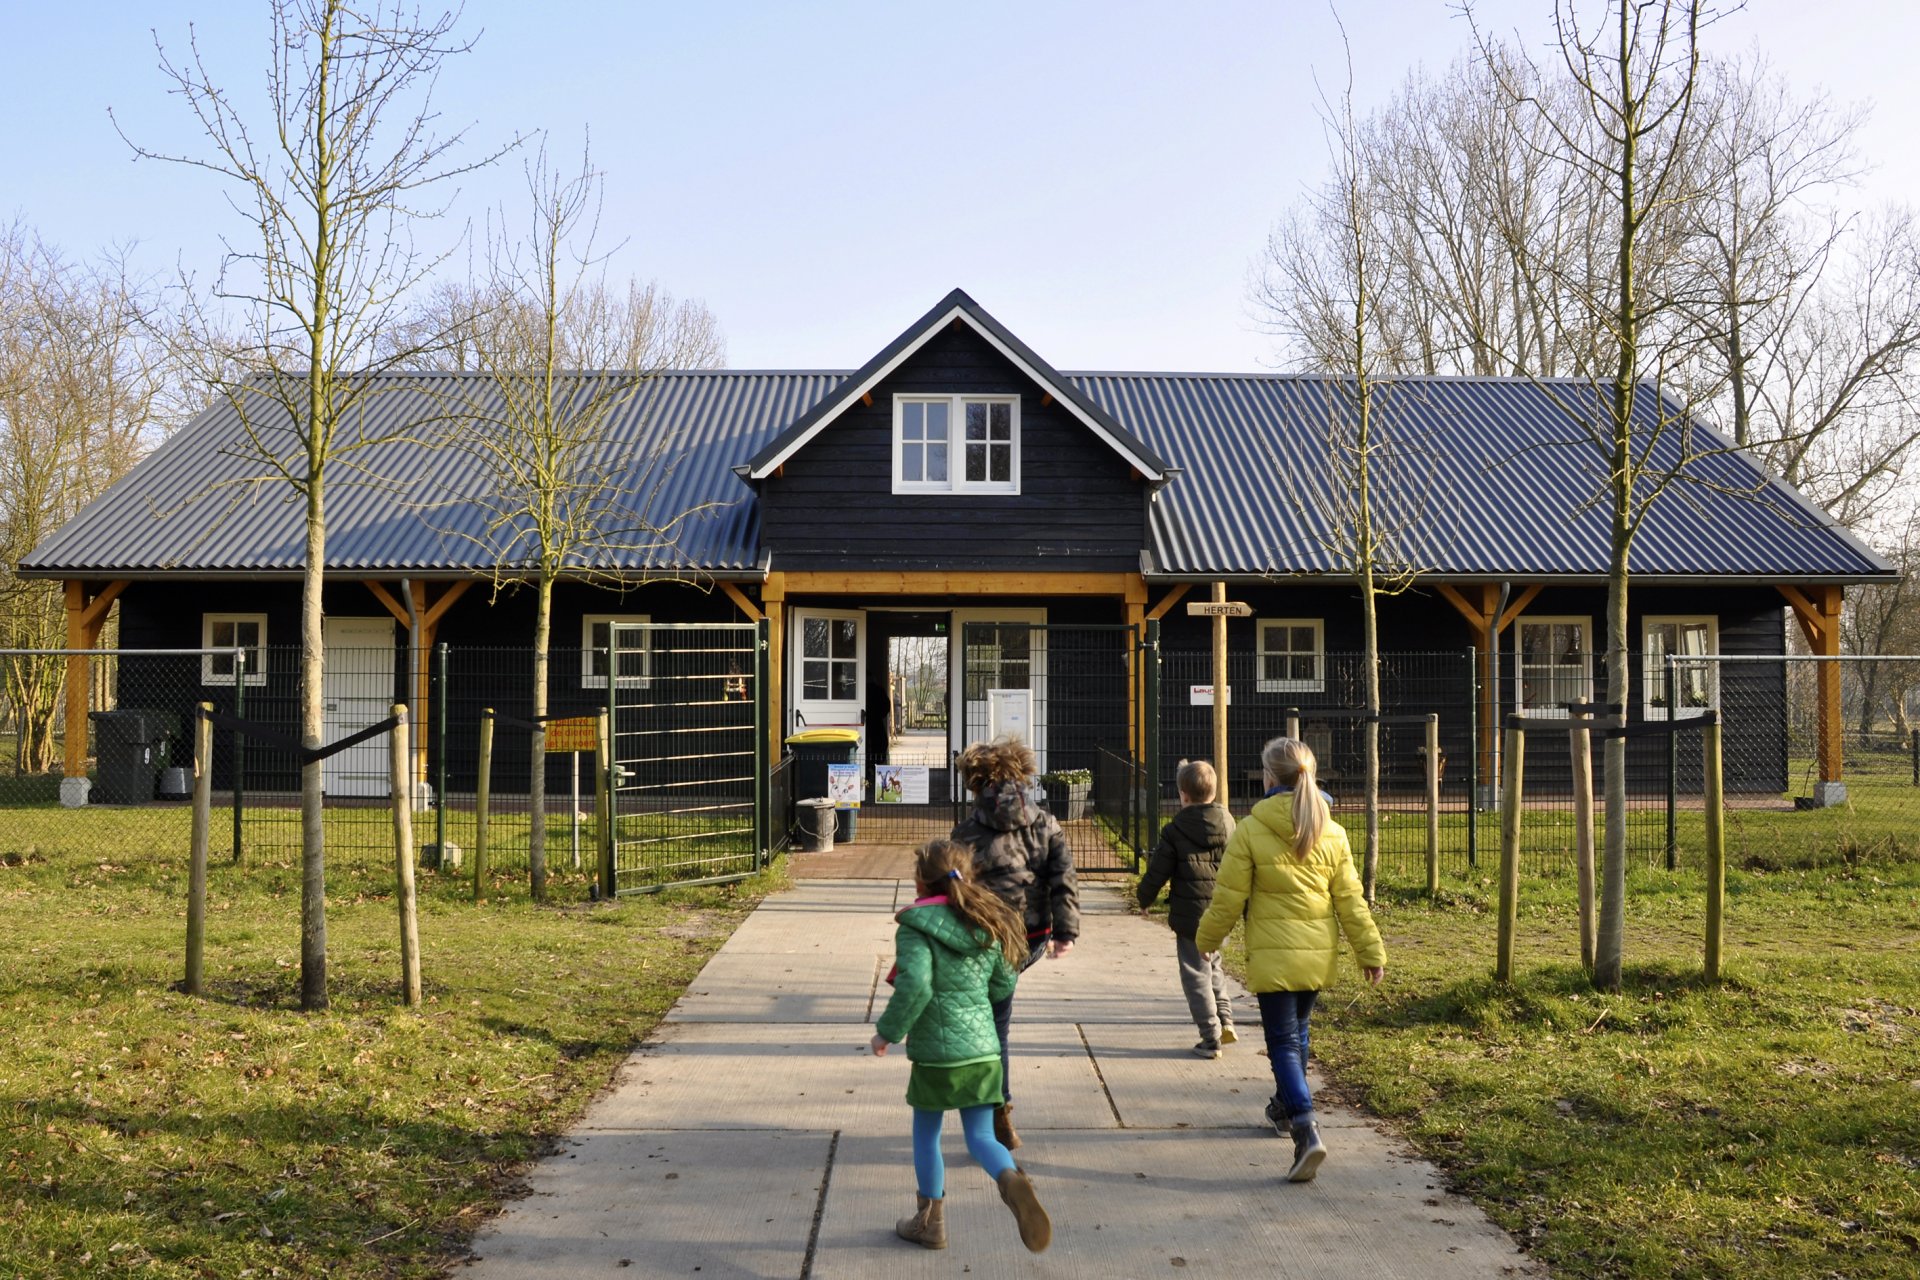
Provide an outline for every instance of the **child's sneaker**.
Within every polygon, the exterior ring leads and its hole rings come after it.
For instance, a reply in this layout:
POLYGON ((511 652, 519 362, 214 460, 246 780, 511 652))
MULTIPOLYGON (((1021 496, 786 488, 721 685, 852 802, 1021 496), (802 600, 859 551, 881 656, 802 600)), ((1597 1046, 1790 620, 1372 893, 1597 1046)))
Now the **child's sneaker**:
POLYGON ((1222 1025, 1220 1036, 1220 1044, 1227 1045, 1238 1043, 1238 1038, 1234 1024, 1226 1023, 1222 1025))
POLYGON ((1221 1055, 1221 1046, 1217 1041, 1203 1040, 1194 1045, 1191 1051, 1196 1057, 1204 1059, 1218 1059, 1221 1055))
POLYGON ((1277 1136, 1285 1137, 1290 1136, 1291 1126, 1287 1117, 1281 1107, 1279 1100, 1276 1098, 1269 1101, 1266 1105, 1264 1113, 1266 1119, 1275 1131, 1277 1136))

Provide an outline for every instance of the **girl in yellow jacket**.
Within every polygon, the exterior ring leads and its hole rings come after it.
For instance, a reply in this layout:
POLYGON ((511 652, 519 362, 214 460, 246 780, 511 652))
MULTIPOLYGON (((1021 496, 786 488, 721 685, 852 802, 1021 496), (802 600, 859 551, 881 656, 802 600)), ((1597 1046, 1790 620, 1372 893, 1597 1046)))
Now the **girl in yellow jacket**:
POLYGON ((1244 913, 1247 921, 1248 985, 1257 996, 1277 1091, 1265 1114, 1276 1130, 1294 1138, 1294 1160, 1288 1176, 1294 1182, 1311 1181, 1326 1153, 1315 1122, 1306 1074, 1310 1014, 1320 989, 1334 981, 1341 932, 1345 935, 1368 982, 1378 985, 1384 975, 1385 951, 1354 870, 1346 832, 1331 820, 1327 800, 1317 785, 1315 756, 1304 742, 1280 736, 1261 750, 1266 796, 1235 830, 1221 862, 1212 901, 1195 934, 1200 952, 1215 953, 1244 913))

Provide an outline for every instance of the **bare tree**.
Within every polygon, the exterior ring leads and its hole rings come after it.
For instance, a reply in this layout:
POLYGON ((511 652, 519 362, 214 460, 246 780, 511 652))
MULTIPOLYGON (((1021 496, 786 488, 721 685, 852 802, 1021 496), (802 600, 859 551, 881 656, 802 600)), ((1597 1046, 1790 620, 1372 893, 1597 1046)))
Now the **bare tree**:
MULTIPOLYGON (((609 429, 617 417, 636 411, 635 399, 655 374, 668 367, 716 367, 725 353, 714 318, 699 304, 673 302, 651 284, 610 291, 594 251, 601 178, 587 157, 571 177, 554 171, 543 148, 525 166, 531 220, 524 239, 493 238, 486 277, 478 286, 438 291, 423 330, 449 339, 420 351, 432 361, 475 370, 480 376, 462 405, 459 444, 478 458, 486 477, 486 525, 478 538, 490 558, 496 591, 530 579, 536 594, 530 787, 530 880, 534 898, 544 897, 546 878, 546 745, 553 590, 562 579, 624 584, 633 561, 670 547, 679 524, 697 511, 663 510, 658 499, 673 464, 670 441, 630 442, 633 436, 609 429)), ((621 656, 611 654, 606 673, 610 695, 617 685, 621 656)))
MULTIPOLYGON (((457 14, 424 19, 400 0, 273 0, 266 118, 258 121, 211 75, 195 43, 184 60, 160 50, 162 70, 207 137, 210 150, 199 156, 161 154, 128 140, 138 155, 202 168, 233 184, 232 202, 248 223, 245 238, 230 242, 212 302, 196 307, 196 331, 207 340, 233 315, 245 328, 251 376, 237 379, 224 372, 231 349, 209 340, 210 378, 241 422, 247 449, 267 480, 285 484, 305 503, 305 557, 301 589, 300 737, 310 751, 322 745, 324 664, 322 589, 326 567, 326 499, 329 479, 357 453, 382 439, 371 404, 384 388, 378 373, 395 361, 379 352, 378 337, 397 320, 407 295, 435 265, 408 237, 413 222, 443 211, 425 202, 437 185, 494 159, 457 160, 461 134, 437 135, 429 95, 443 61, 471 47, 454 33, 457 14)), ((327 1007, 324 829, 321 764, 302 765, 301 1005, 309 1011, 327 1007)))
POLYGON ((1397 317, 1384 314, 1380 278, 1411 265, 1392 254, 1394 220, 1382 214, 1365 143, 1352 113, 1352 66, 1349 46, 1347 85, 1336 104, 1322 98, 1322 118, 1333 174, 1299 212, 1272 233, 1252 289, 1258 315, 1271 330, 1289 336, 1323 371, 1327 414, 1320 474, 1303 474, 1298 457, 1275 458, 1275 473, 1294 505, 1314 515, 1325 536, 1321 550, 1357 585, 1362 608, 1363 774, 1365 825, 1362 884, 1369 902, 1375 897, 1380 847, 1380 715, 1382 711, 1378 622, 1378 599, 1410 589, 1420 572, 1410 546, 1413 530, 1431 511, 1434 454, 1421 448, 1402 422, 1396 431, 1390 403, 1418 394, 1418 385, 1383 378, 1381 372, 1404 360, 1395 339, 1418 341, 1425 316, 1397 317))
MULTIPOLYGON (((17 562, 132 466, 181 419, 182 398, 151 289, 129 274, 123 257, 113 252, 91 263, 72 263, 21 223, 0 229, 0 649, 59 648, 64 642, 64 610, 57 584, 18 578, 17 562)), ((0 685, 14 725, 14 766, 24 772, 51 768, 66 664, 58 658, 14 655, 0 661, 0 685)))

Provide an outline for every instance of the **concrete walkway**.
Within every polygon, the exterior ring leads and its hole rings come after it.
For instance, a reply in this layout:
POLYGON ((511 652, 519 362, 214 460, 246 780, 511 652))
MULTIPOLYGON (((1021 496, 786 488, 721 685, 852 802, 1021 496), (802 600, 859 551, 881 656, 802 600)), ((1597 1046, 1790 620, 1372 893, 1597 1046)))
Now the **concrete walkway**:
MULTIPOLYGON (((912 885, 893 880, 807 879, 764 902, 715 956, 569 1139, 566 1151, 534 1169, 531 1193, 476 1239, 471 1272, 490 1280, 569 1276, 777 1277, 781 1280, 1013 1274, 1113 1280, 1146 1276, 1450 1278, 1543 1275, 1470 1202, 1444 1192, 1433 1169, 1349 1111, 1325 1108, 1321 1122, 1331 1153, 1314 1184, 1286 1184, 1291 1148, 1260 1119, 1272 1086, 1251 997, 1238 1000, 1242 1040, 1217 1061, 1196 1060, 1168 931, 1127 913, 1112 886, 1083 887, 1084 938, 1065 961, 1039 963, 1022 978, 1014 1010, 1013 1095, 1025 1146, 1017 1153, 1055 1222, 1051 1250, 1026 1254, 993 1185, 965 1153, 954 1117, 947 1124, 949 1250, 930 1252, 895 1239, 892 1223, 914 1206, 904 1052, 877 1059, 865 1051, 891 959, 892 912, 912 898, 912 885)), ((1323 1035, 1338 1035, 1339 998, 1332 999, 1323 1035)))

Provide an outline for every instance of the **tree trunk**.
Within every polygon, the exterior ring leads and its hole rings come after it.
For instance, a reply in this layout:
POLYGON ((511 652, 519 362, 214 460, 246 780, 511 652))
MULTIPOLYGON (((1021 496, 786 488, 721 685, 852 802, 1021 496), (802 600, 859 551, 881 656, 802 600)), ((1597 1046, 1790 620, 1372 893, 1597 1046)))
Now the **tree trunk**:
POLYGON ((529 858, 531 895, 536 902, 544 900, 547 876, 546 853, 546 764, 545 755, 546 725, 540 718, 548 714, 549 653, 553 580, 544 570, 539 580, 533 658, 533 707, 532 756, 529 794, 530 806, 529 858))
POLYGON ((1380 848, 1380 722, 1381 703, 1377 615, 1377 596, 1370 558, 1362 567, 1361 593, 1363 610, 1363 664, 1364 694, 1367 717, 1363 724, 1365 833, 1363 864, 1363 890, 1369 904, 1375 900, 1380 848))
MULTIPOLYGON (((328 1008, 326 938, 323 761, 304 763, 301 772, 302 886, 301 911, 301 1009, 311 1012, 328 1008)), ((322 477, 317 470, 310 473, 307 489, 306 565, 303 572, 301 602, 300 739, 311 750, 323 746, 324 612, 322 599, 325 535, 322 477)))

